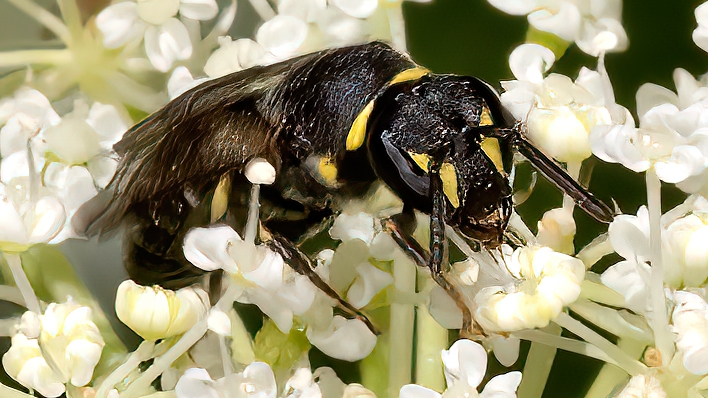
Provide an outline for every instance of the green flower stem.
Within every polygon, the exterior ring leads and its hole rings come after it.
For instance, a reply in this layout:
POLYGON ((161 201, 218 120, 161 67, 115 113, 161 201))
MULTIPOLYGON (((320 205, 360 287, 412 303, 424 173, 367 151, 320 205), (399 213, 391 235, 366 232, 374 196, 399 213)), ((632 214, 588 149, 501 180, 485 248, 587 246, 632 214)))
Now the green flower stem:
POLYGON ((406 44, 405 23, 402 8, 402 2, 400 1, 394 2, 391 1, 383 3, 387 5, 386 10, 387 11, 390 33, 394 47, 402 51, 406 51, 406 44))
POLYGON ((631 375, 641 374, 645 373, 647 369, 645 365, 633 358, 616 346, 579 321, 574 319, 564 312, 561 312, 557 318, 556 323, 603 351, 620 367, 626 372, 631 375))
MULTIPOLYGON (((413 337, 415 317, 415 308, 413 304, 394 303, 390 304, 390 325, 389 336, 390 340, 389 353, 389 376, 387 396, 393 397, 398 396, 400 388, 404 385, 411 383, 413 356, 413 337)), ((393 265, 394 288, 405 293, 409 292, 414 293, 416 284, 416 272, 415 265, 410 261, 397 255, 393 265)))
POLYGON ((69 46, 73 45, 75 46, 83 41, 83 26, 81 18, 81 13, 75 0, 57 0, 58 5, 69 32, 70 36, 71 42, 64 42, 69 46))
POLYGON ((40 303, 24 271, 19 254, 13 253, 3 253, 6 259, 13 276, 15 282, 22 296, 27 309, 36 313, 37 314, 42 314, 40 303))
POLYGON ((155 345, 155 341, 143 341, 134 352, 131 353, 125 360, 125 362, 118 367, 103 380, 96 391, 95 398, 102 398, 107 397, 110 390, 114 388, 115 385, 121 382, 132 372, 138 367, 141 362, 151 358, 155 345))
POLYGON ((231 350, 232 360, 237 363, 245 365, 249 364, 255 360, 255 356, 253 348, 253 341, 251 336, 238 313, 233 309, 228 312, 231 323, 231 350))
POLYGON ((654 309, 651 321, 651 325, 655 335, 655 345, 661 355, 662 365, 667 366, 673 355, 674 349, 670 332, 664 292, 664 271, 662 263, 661 216, 661 183, 652 167, 646 173, 647 196, 650 228, 651 258, 651 274, 649 286, 652 308, 654 309))
POLYGON ((621 294, 602 284, 599 280, 599 276, 592 273, 588 273, 586 278, 593 274, 598 281, 593 281, 586 279, 581 283, 581 292, 580 297, 581 297, 599 304, 615 307, 625 307, 626 303, 624 298, 621 294))
POLYGON ((594 324, 604 330, 619 337, 628 337, 634 339, 641 340, 649 344, 653 338, 650 331, 638 328, 625 320, 616 309, 605 307, 581 298, 574 303, 570 305, 570 309, 589 322, 594 324))
POLYGON ((590 268, 602 258, 607 255, 614 252, 614 250, 608 238, 608 234, 601 234, 577 253, 576 258, 580 259, 585 265, 587 270, 590 268))
POLYGON ((25 14, 34 19, 53 33, 63 42, 67 44, 70 39, 69 32, 67 28, 59 18, 44 8, 38 5, 33 0, 6 0, 9 2, 25 13, 25 14))
POLYGON ((603 351, 593 345, 586 342, 554 335, 537 329, 532 330, 524 330, 512 333, 512 336, 532 342, 540 343, 560 349, 603 361, 614 364, 616 362, 603 351))
POLYGON ((441 351, 448 348, 448 330, 442 327, 430 314, 426 305, 417 306, 416 317, 416 353, 415 376, 415 383, 437 391, 443 391, 445 388, 445 382, 443 370, 441 363, 441 351))
POLYGON ((250 4, 263 21, 267 21, 273 18, 276 14, 271 7, 267 0, 249 0, 250 4))
POLYGON ((189 350, 207 331, 207 321, 204 319, 199 321, 182 336, 167 352, 160 356, 155 358, 154 362, 148 369, 135 379, 121 395, 121 398, 130 398, 143 396, 149 389, 152 382, 173 364, 172 363, 189 350))
POLYGON ((244 242, 250 243, 254 243, 258 228, 259 216, 259 200, 260 184, 253 184, 251 191, 248 216, 247 221, 245 228, 244 238, 244 242))
POLYGON ((40 49, 36 50, 21 50, 0 52, 0 67, 10 67, 25 66, 29 64, 38 65, 52 65, 69 63, 72 59, 72 54, 70 50, 66 49, 40 49))
MULTIPOLYGON (((610 364, 605 364, 595 379, 592 385, 586 394, 584 398, 604 398, 610 396, 618 385, 629 377, 622 369, 610 364)), ((639 357, 645 348, 646 344, 633 339, 623 338, 618 341, 618 347, 632 356, 639 357)))
POLYGON ((9 302, 25 307, 25 302, 23 297, 20 291, 17 287, 12 286, 0 285, 0 300, 9 302))
MULTIPOLYGON (((517 395, 526 398, 540 398, 545 388, 555 357, 557 351, 556 347, 551 346, 537 342, 532 342, 522 374, 523 374, 522 380, 517 391, 517 395)), ((551 324, 543 330, 550 335, 560 336, 562 329, 555 324, 551 324)))
POLYGON ((0 384, 0 395, 4 398, 34 398, 35 396, 16 390, 1 383, 0 384))

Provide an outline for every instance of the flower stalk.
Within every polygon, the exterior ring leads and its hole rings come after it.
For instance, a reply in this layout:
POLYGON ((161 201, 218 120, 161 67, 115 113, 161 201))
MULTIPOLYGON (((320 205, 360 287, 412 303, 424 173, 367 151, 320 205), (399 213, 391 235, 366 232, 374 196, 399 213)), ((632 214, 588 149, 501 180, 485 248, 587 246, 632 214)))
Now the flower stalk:
POLYGON ((666 299, 664 293, 664 270, 662 254, 661 197, 661 183, 653 168, 646 171, 647 199, 649 214, 651 253, 651 266, 650 289, 651 303, 653 309, 651 323, 655 338, 655 345, 661 356, 662 365, 667 366, 674 352, 672 339, 670 334, 668 317, 666 309, 666 299))

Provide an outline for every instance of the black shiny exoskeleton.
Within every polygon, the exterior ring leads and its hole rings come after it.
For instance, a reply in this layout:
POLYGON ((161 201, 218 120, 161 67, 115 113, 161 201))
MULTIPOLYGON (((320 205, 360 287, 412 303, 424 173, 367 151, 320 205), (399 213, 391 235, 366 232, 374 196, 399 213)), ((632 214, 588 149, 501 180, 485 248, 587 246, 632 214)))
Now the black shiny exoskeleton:
MULTIPOLYGON (((377 42, 356 46, 326 50, 268 66, 255 67, 211 80, 179 96, 127 132, 114 149, 122 158, 108 190, 113 193, 107 206, 88 227, 89 235, 111 229, 127 217, 137 221, 129 232, 127 261, 130 276, 141 284, 158 284, 173 288, 195 281, 202 273, 183 259, 182 238, 190 227, 221 220, 239 220, 249 191, 242 173, 246 162, 255 157, 265 158, 278 171, 274 185, 262 187, 262 222, 275 236, 271 244, 296 270, 309 276, 319 287, 336 296, 309 267, 309 262, 292 243, 302 229, 285 227, 294 213, 301 220, 321 220, 334 212, 339 201, 362 194, 379 178, 404 200, 404 213, 384 223, 400 245, 428 263, 437 281, 453 295, 457 294, 441 272, 446 259, 445 224, 488 247, 498 246, 512 210, 511 191, 506 175, 482 148, 484 138, 497 138, 506 155, 515 147, 563 190, 573 196, 586 211, 600 221, 611 221, 612 211, 580 187, 553 162, 527 142, 493 90, 478 78, 432 74, 386 44, 377 42), (430 255, 410 238, 409 216, 414 209, 431 214, 431 240, 430 255), (231 188, 229 212, 218 220, 210 219, 210 198, 219 181, 229 181, 231 188)), ((469 310, 465 309, 466 328, 470 328, 469 310)))

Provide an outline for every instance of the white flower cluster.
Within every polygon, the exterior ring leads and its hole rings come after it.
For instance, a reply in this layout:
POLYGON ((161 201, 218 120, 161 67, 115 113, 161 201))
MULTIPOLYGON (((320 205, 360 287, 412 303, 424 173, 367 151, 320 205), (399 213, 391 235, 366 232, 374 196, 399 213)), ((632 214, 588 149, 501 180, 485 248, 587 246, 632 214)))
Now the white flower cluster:
POLYGON ((644 171, 652 167, 661 180, 670 183, 676 183, 678 187, 689 193, 699 192, 705 194, 708 162, 708 129, 705 121, 708 107, 708 92, 703 83, 697 81, 685 70, 679 68, 674 71, 674 80, 678 93, 648 82, 637 91, 637 111, 640 122, 639 127, 635 128, 633 120, 609 129, 594 132, 591 138, 594 153, 603 160, 610 162, 617 162, 634 171, 644 171))
POLYGON ((2 358, 3 366, 10 376, 26 387, 34 390, 47 397, 58 397, 66 391, 66 383, 78 387, 86 386, 92 379, 94 369, 99 361, 104 345, 103 339, 92 319, 91 309, 80 305, 70 299, 67 303, 61 304, 51 303, 42 316, 30 311, 24 313, 17 332, 12 338, 12 345, 2 358))
POLYGON ((624 51, 628 45, 628 39, 621 22, 622 0, 487 0, 495 7, 507 13, 514 15, 526 15, 531 26, 538 30, 551 33, 568 42, 575 42, 580 49, 589 55, 597 56, 605 52, 616 51, 624 51))
POLYGON ((2 151, 0 167, 0 211, 5 221, 0 228, 0 240, 3 250, 20 251, 35 243, 46 242, 58 243, 77 234, 71 229, 70 218, 82 204, 92 197, 109 182, 118 162, 112 155, 112 145, 119 141, 128 124, 114 107, 96 102, 89 108, 84 100, 75 101, 73 111, 60 118, 45 96, 33 89, 23 88, 16 92, 14 97, 0 102, 0 140, 2 151))
MULTIPOLYGON (((227 280, 235 301, 256 304, 278 327, 283 333, 289 333, 295 323, 306 326, 306 335, 310 342, 325 353, 336 358, 352 361, 360 359, 368 355, 374 347, 377 339, 361 320, 349 319, 333 314, 332 307, 335 303, 315 286, 306 276, 299 274, 285 264, 282 256, 264 244, 254 245, 253 241, 246 241, 229 226, 215 226, 208 228, 194 228, 187 234, 184 244, 185 257, 195 266, 208 271, 219 269, 225 270, 228 276, 227 280), (349 341, 348 346, 342 347, 340 341, 349 341)), ((386 234, 374 231, 374 218, 362 212, 351 216, 344 213, 336 218, 330 233, 333 238, 346 241, 336 249, 349 256, 337 256, 332 250, 321 253, 318 257, 323 261, 317 268, 317 274, 340 294, 346 292, 346 300, 357 308, 362 308, 377 294, 394 280, 391 275, 377 268, 369 262, 369 244, 373 252, 390 253, 392 249, 392 241, 386 234), (359 255, 351 256, 357 250, 359 255)), ((271 172, 258 172, 263 162, 252 162, 246 172, 250 180, 262 183, 272 183, 271 172)))
POLYGON ((543 73, 549 70, 556 58, 549 49, 537 44, 523 44, 513 51, 509 59, 511 69, 518 80, 502 82, 505 91, 501 96, 502 102, 518 120, 526 121, 529 136, 533 142, 553 157, 563 162, 579 163, 592 155, 590 138, 593 131, 604 131, 611 126, 626 124, 627 119, 633 123, 631 116, 627 110, 614 102, 614 96, 609 78, 602 67, 595 71, 583 67, 574 83, 568 76, 553 73, 544 78, 543 73))
POLYGON ((331 368, 322 367, 312 371, 308 368, 297 368, 280 391, 277 386, 274 373, 268 364, 261 362, 253 362, 246 367, 243 372, 231 374, 213 381, 207 370, 199 368, 192 368, 186 371, 175 387, 176 398, 208 397, 233 398, 254 396, 268 398, 282 397, 287 398, 313 398, 332 397, 355 398, 376 398, 373 393, 359 384, 345 384, 339 379, 331 368))

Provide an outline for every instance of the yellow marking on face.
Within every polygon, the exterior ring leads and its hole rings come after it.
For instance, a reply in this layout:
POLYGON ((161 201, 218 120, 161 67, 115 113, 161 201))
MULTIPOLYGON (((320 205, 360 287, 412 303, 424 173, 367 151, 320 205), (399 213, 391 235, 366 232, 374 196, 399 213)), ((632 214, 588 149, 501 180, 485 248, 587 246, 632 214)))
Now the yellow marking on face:
POLYGON ((458 208, 460 204, 458 194, 458 188, 456 171, 453 165, 449 163, 443 163, 440 170, 440 177, 442 181, 443 187, 443 192, 448 199, 451 204, 454 208, 458 208))
POLYGON ((487 137, 482 140, 481 144, 481 148, 487 156, 493 163, 498 172, 505 174, 503 163, 500 147, 498 139, 490 137, 487 137))
POLYGON ((431 74, 429 69, 422 67, 418 66, 413 68, 405 70, 400 72, 391 79, 388 84, 390 86, 400 83, 405 82, 417 80, 426 75, 431 74))
POLYGON ((489 126, 494 124, 494 123, 491 117, 490 109, 485 105, 483 108, 481 116, 480 114, 480 119, 479 126, 489 126))
POLYGON ((374 107, 374 100, 371 100, 356 118, 351 127, 346 139, 346 151, 352 151, 358 149, 364 142, 366 134, 368 119, 374 107))
POLYGON ((221 176, 213 195, 211 203, 211 212, 210 219, 212 223, 222 218, 227 211, 231 186, 230 176, 228 173, 221 176))
POLYGON ((325 157, 321 157, 318 163, 318 172, 327 186, 336 186, 338 170, 331 157, 323 156, 325 157))
POLYGON ((413 152, 408 152, 408 153, 411 158, 421 169, 427 173, 429 170, 430 156, 426 154, 421 154, 413 152))

